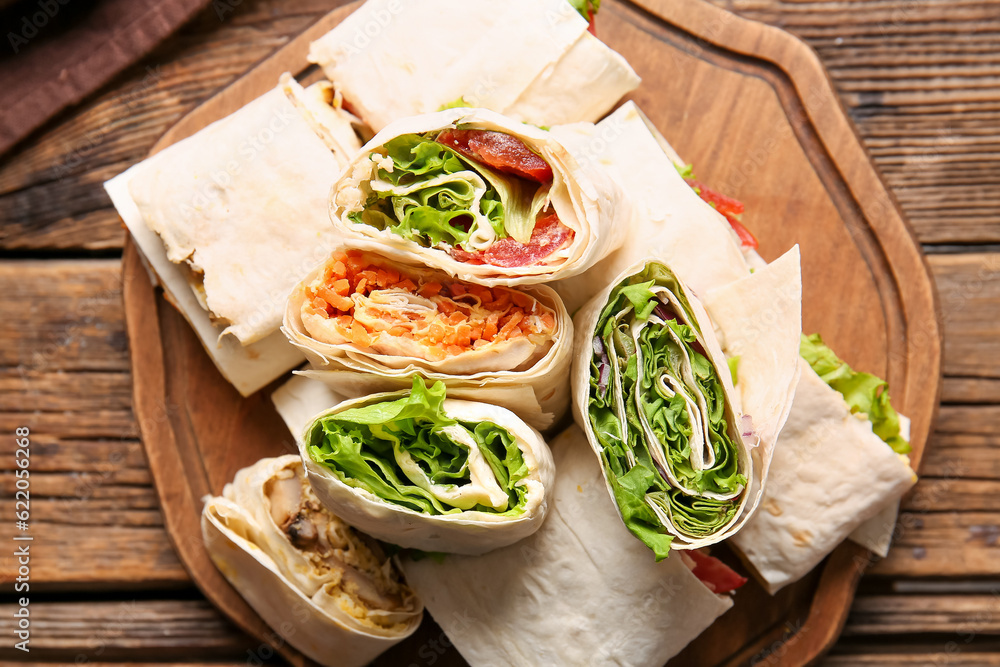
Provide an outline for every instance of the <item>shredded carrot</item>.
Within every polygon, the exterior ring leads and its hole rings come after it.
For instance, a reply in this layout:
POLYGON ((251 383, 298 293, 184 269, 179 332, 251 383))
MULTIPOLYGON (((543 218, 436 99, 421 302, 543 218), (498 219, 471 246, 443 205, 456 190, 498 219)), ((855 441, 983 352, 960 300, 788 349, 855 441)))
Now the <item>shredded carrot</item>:
POLYGON ((371 343, 371 338, 368 331, 358 322, 356 321, 352 323, 351 332, 352 342, 357 345, 364 347, 369 347, 371 343))
POLYGON ((509 293, 509 294, 515 305, 521 308, 530 310, 535 300, 528 295, 521 292, 509 290, 504 290, 509 293))
POLYGON ((421 297, 430 298, 437 295, 441 292, 442 286, 439 282, 429 282, 421 286, 417 292, 421 297))
POLYGON ((523 317, 523 312, 515 310, 511 314, 507 322, 502 327, 498 333, 497 336, 502 339, 510 337, 512 333, 517 332, 518 335, 521 335, 520 329, 516 327, 523 317))
POLYGON ((494 309, 502 311, 509 306, 511 302, 510 294, 506 289, 499 292, 493 304, 491 304, 494 309))
POLYGON ((422 277, 406 274, 393 267, 381 266, 359 251, 350 250, 345 253, 335 253, 321 272, 321 277, 305 290, 307 312, 334 320, 336 329, 358 346, 371 347, 380 335, 420 341, 427 359, 440 360, 494 343, 537 333, 555 331, 556 319, 553 310, 542 306, 529 294, 505 287, 490 287, 457 281, 423 281, 422 277), (434 304, 436 312, 406 311, 398 312, 380 305, 378 301, 365 302, 366 318, 375 318, 371 324, 366 325, 355 319, 353 294, 367 297, 382 289, 397 289, 422 296, 434 304))

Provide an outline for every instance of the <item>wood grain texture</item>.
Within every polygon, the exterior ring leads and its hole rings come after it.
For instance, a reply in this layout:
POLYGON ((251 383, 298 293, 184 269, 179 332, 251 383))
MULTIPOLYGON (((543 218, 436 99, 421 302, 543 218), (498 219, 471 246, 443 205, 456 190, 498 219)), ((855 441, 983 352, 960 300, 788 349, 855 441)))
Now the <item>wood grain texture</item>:
MULTIPOLYGON (((163 660, 181 661, 194 657, 204 660, 218 659, 243 662, 259 649, 258 645, 236 629, 205 600, 147 600, 124 599, 116 601, 94 602, 40 602, 31 606, 31 657, 36 660, 61 661, 77 665, 99 661, 132 660, 155 656, 163 660)), ((12 604, 1 604, 0 609, 0 632, 9 637, 14 635, 15 621, 12 614, 16 607, 12 604)), ((11 660, 25 655, 12 647, 9 642, 5 642, 0 648, 0 660, 11 660)))

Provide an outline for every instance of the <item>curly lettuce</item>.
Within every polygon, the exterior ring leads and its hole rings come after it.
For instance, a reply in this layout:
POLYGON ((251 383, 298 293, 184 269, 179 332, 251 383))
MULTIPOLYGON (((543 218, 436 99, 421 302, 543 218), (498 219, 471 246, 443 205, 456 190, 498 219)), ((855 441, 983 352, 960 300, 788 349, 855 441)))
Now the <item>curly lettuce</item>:
POLYGON ((444 411, 445 385, 439 381, 428 389, 421 377, 415 375, 410 395, 350 409, 318 419, 306 436, 306 449, 312 460, 330 470, 345 484, 365 490, 389 502, 430 515, 452 514, 470 510, 493 513, 503 517, 523 514, 526 492, 519 483, 531 474, 513 435, 506 429, 491 422, 469 423, 452 419, 444 411))
POLYGON ((350 220, 392 233, 425 247, 460 247, 470 252, 479 249, 473 243, 487 239, 497 240, 511 236, 524 244, 529 240, 538 214, 547 200, 548 189, 474 162, 450 148, 435 141, 436 132, 425 135, 407 134, 393 138, 369 158, 377 164, 375 179, 370 183, 371 189, 362 209, 348 214, 350 220), (386 157, 391 161, 391 169, 387 168, 386 157))
POLYGON ((855 371, 835 354, 823 341, 819 334, 803 335, 800 344, 800 354, 816 373, 831 387, 843 395, 852 413, 864 413, 871 422, 873 431, 897 453, 904 454, 909 453, 911 449, 908 441, 901 436, 899 415, 891 404, 887 382, 872 374, 855 371))
POLYGON ((716 368, 703 352, 700 331, 683 290, 673 273, 662 264, 650 263, 642 271, 622 281, 612 291, 597 321, 590 370, 589 420, 601 450, 601 459, 622 518, 630 531, 653 551, 658 561, 668 556, 674 532, 692 538, 707 537, 721 530, 735 518, 747 480, 741 469, 738 446, 731 434, 735 433, 720 374, 730 372, 730 367, 716 368))

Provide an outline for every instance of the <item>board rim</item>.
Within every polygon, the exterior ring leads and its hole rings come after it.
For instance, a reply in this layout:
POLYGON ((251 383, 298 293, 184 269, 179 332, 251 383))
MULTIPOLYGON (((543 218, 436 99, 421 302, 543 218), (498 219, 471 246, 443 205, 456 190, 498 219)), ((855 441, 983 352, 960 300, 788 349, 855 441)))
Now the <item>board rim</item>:
MULTIPOLYGON (((875 238, 898 291, 897 299, 906 329, 906 378, 902 412, 916 416, 911 438, 914 443, 913 466, 917 470, 937 414, 942 382, 943 333, 937 291, 915 234, 865 148, 817 54, 805 42, 778 28, 740 17, 703 0, 619 0, 622 5, 645 14, 715 50, 768 64, 780 71, 802 108, 809 126, 822 143, 829 162, 858 205, 859 215, 875 238), (909 333, 912 320, 923 322, 923 347, 919 347, 909 333), (927 396, 927 377, 935 379, 933 396, 927 396), (900 274, 908 270, 908 280, 901 283, 900 274), (915 411, 918 402, 931 409, 915 411)), ((792 636, 774 636, 782 645, 781 656, 769 665, 812 665, 834 644, 843 628, 857 586, 867 564, 873 561, 868 551, 846 540, 819 566, 820 578, 805 621, 792 636)), ((123 255, 124 301, 133 378, 139 377, 138 368, 145 368, 142 382, 133 381, 134 404, 148 461, 162 453, 154 443, 175 439, 168 422, 142 419, 152 397, 143 393, 151 372, 159 381, 152 386, 164 387, 164 359, 135 342, 148 340, 153 331, 161 354, 163 350, 157 318, 139 317, 135 305, 156 292, 150 285, 134 242, 128 237, 123 255), (138 286, 132 278, 141 277, 138 286)), ((309 42, 327 31, 361 2, 345 4, 326 14, 230 84, 188 112, 155 143, 150 155, 184 138, 207 124, 198 116, 201 109, 233 97, 247 100, 247 91, 257 86, 255 79, 267 79, 273 85, 288 59, 299 58, 304 64, 309 42)), ((177 543, 169 513, 164 509, 165 525, 181 561, 201 591, 245 632, 259 639, 268 626, 246 622, 243 599, 243 613, 236 613, 231 600, 222 605, 199 573, 189 566, 187 549, 177 543)), ((747 664, 777 630, 773 628, 725 661, 727 665, 747 664)), ((295 666, 313 664, 287 643, 270 644, 295 666)), ((151 464, 151 473, 163 508, 176 500, 166 495, 151 464)), ((155 304, 146 308, 155 314, 155 304)))

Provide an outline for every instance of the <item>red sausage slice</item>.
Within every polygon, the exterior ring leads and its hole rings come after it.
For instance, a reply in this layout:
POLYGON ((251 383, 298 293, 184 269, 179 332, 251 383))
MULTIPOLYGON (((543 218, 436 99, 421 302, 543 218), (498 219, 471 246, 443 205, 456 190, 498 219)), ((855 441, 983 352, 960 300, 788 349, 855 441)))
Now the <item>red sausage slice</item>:
POLYGON ((541 157, 529 149, 520 139, 502 132, 482 130, 462 130, 455 129, 441 131, 436 141, 468 157, 494 169, 540 183, 545 183, 553 179, 552 169, 541 157))

